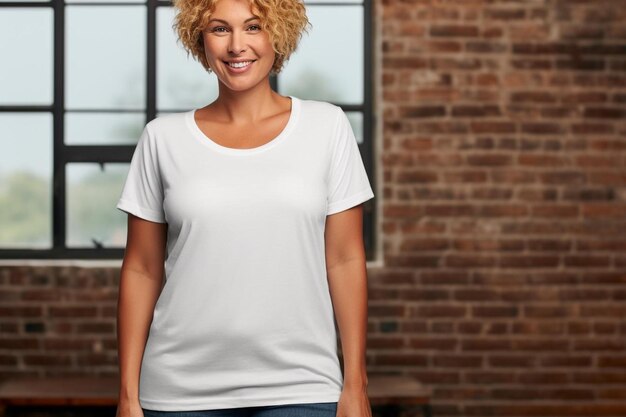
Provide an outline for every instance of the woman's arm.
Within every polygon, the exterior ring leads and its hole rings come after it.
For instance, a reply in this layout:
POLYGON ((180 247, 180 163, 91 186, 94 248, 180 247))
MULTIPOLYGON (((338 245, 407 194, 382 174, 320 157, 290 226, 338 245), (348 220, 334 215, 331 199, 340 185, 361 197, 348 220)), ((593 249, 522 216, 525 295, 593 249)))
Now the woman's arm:
POLYGON ((148 221, 128 213, 127 242, 120 277, 117 318, 117 330, 118 356, 120 375, 120 385, 119 400, 121 404, 137 404, 140 367, 156 302, 162 288, 164 273, 164 260, 167 235, 167 224, 148 221))
POLYGON ((358 390, 367 388, 366 357, 367 306, 367 282, 365 253, 363 240, 362 211, 362 204, 352 208, 327 216, 325 230, 326 267, 333 306, 339 329, 344 361, 344 388, 354 388, 358 390))

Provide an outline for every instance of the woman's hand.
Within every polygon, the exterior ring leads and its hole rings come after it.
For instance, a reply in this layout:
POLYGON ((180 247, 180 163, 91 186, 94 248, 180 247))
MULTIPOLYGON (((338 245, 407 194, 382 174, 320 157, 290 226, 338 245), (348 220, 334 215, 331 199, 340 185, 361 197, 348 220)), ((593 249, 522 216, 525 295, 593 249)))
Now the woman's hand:
POLYGON ((372 417, 371 408, 367 392, 367 386, 350 386, 344 385, 338 404, 336 417, 372 417))
POLYGON ((116 417, 144 417, 143 411, 139 402, 137 401, 119 400, 117 410, 116 417))

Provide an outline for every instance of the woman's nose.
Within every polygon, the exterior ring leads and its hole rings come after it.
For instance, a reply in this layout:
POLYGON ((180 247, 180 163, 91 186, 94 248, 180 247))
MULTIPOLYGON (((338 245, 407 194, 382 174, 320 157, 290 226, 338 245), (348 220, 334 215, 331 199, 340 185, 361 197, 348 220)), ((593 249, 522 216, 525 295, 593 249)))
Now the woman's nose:
POLYGON ((242 35, 235 31, 233 31, 230 40, 229 48, 229 52, 238 55, 246 49, 243 49, 242 39, 242 35))

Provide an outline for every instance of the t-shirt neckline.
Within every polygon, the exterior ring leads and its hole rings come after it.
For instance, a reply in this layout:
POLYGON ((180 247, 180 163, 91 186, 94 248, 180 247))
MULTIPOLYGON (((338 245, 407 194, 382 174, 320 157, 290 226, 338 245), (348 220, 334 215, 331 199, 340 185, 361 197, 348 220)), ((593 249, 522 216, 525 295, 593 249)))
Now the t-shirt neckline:
POLYGON ((211 139, 200 129, 195 120, 195 112, 199 109, 192 109, 186 113, 186 120, 188 128, 191 130, 194 138, 198 140, 201 144, 219 152, 232 155, 247 155, 259 153, 272 148, 287 138, 294 127, 299 116, 301 103, 299 98, 288 95, 291 99, 291 109, 288 121, 284 128, 276 137, 260 146, 249 148, 242 148, 242 149, 227 147, 219 144, 211 139))

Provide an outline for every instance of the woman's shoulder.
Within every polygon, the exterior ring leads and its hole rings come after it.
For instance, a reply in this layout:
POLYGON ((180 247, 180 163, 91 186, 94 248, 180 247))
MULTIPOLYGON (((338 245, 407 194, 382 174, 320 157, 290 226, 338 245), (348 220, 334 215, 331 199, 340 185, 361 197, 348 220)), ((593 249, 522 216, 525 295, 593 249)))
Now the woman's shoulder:
POLYGON ((177 112, 167 113, 160 114, 156 117, 148 122, 147 124, 149 128, 152 132, 157 133, 172 126, 176 126, 184 122, 187 115, 190 111, 181 111, 177 112))
POLYGON ((327 101, 311 99, 299 99, 301 102, 301 111, 307 115, 311 117, 319 118, 321 120, 332 123, 334 119, 336 119, 339 112, 342 111, 341 107, 327 101))
POLYGON ((165 142, 167 142, 166 138, 180 136, 181 132, 185 131, 188 116, 192 110, 189 111, 182 111, 160 114, 152 120, 148 121, 145 127, 151 140, 155 142, 155 146, 165 142))

